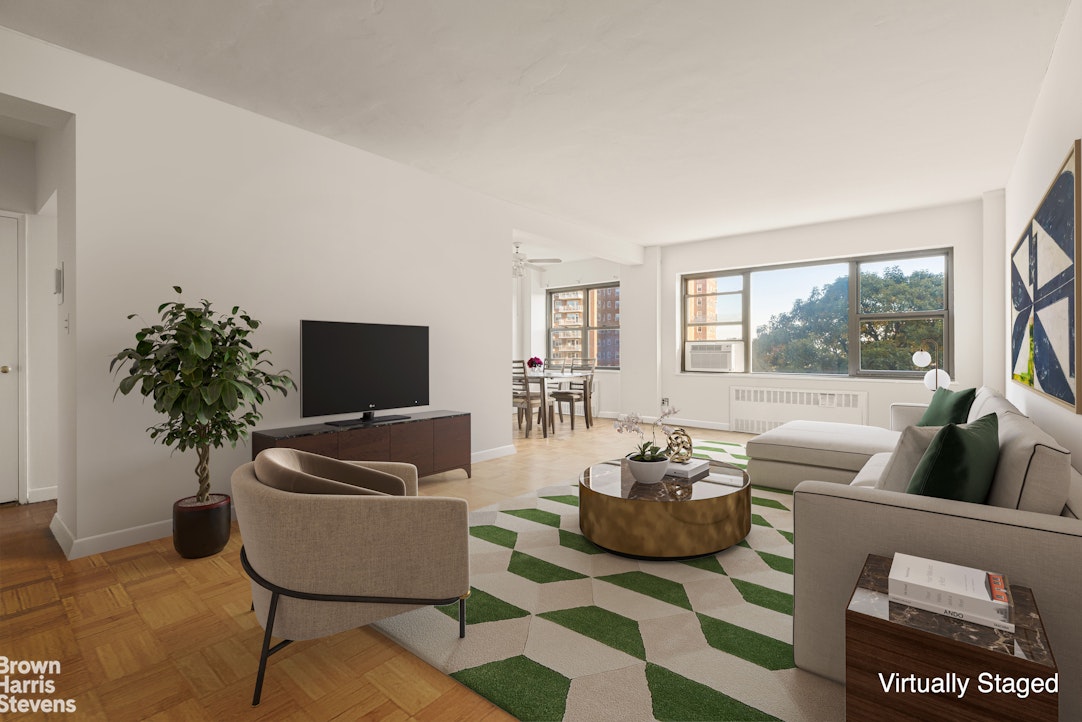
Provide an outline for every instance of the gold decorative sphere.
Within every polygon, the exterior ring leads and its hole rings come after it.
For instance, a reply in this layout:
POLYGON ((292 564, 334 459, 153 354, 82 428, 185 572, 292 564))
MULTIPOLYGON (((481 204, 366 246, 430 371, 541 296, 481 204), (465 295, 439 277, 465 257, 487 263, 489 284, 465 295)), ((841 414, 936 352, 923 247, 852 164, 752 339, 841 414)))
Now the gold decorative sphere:
POLYGON ((678 428, 668 435, 668 443, 667 450, 669 455, 669 459, 674 462, 684 462, 692 458, 693 447, 691 438, 687 432, 682 428, 678 428))

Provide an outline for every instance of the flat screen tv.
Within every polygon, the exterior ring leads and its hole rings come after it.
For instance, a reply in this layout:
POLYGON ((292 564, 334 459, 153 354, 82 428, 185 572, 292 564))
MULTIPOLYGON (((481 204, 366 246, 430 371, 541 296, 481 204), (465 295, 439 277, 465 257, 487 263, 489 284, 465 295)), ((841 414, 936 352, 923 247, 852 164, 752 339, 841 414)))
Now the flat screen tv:
POLYGON ((428 405, 429 401, 429 329, 423 326, 301 320, 301 376, 300 391, 302 416, 306 417, 361 412, 362 416, 355 419, 327 422, 335 425, 346 426, 410 418, 402 415, 374 416, 375 411, 428 405))

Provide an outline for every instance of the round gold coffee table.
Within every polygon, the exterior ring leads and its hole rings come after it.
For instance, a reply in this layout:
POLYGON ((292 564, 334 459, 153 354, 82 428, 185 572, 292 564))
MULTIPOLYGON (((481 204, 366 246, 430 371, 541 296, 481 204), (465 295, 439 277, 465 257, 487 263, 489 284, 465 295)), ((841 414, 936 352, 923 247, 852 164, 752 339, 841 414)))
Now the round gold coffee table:
POLYGON ((737 543, 747 537, 751 527, 751 499, 748 475, 742 469, 720 462, 710 461, 710 476, 694 482, 667 476, 658 484, 642 484, 634 481, 625 459, 601 462, 584 470, 579 478, 580 528, 584 536, 599 547, 620 555, 650 559, 681 559, 713 554, 737 543))

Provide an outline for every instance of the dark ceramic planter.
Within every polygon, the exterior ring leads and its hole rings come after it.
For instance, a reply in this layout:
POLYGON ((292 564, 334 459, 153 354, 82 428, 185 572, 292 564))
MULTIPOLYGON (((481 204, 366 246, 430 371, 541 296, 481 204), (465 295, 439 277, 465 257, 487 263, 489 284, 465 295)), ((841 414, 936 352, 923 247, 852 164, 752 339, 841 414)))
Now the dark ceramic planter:
POLYGON ((231 498, 224 494, 211 494, 207 502, 203 504, 194 503, 195 497, 189 497, 176 501, 173 508, 173 541, 175 549, 182 558, 200 558, 216 554, 221 551, 229 540, 231 527, 231 498))

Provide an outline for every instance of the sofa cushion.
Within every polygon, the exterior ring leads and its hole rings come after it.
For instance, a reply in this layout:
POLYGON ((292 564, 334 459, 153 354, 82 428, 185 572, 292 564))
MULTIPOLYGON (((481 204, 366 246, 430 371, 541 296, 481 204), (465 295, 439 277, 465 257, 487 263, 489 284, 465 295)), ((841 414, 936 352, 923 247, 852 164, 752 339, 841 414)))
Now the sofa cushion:
POLYGON ((815 421, 789 421, 750 440, 746 444, 748 456, 754 459, 853 471, 858 472, 873 454, 893 450, 899 436, 898 432, 877 427, 843 423, 815 421))
POLYGON ((1071 480, 1071 454, 1048 434, 1026 417, 1018 413, 1006 412, 999 415, 999 458, 987 503, 996 506, 1052 514, 1061 514, 1068 497, 1071 480))
POLYGON ((969 418, 969 412, 974 400, 976 392, 974 388, 966 389, 955 392, 945 388, 939 388, 934 393, 930 403, 917 425, 922 426, 942 426, 948 424, 955 424, 966 423, 969 418))
POLYGON ((988 496, 999 453, 998 420, 996 414, 990 414, 968 425, 947 424, 936 433, 919 463, 907 488, 908 493, 975 503, 984 503, 988 496))
POLYGON ((932 426, 909 426, 903 430, 897 444, 875 486, 876 488, 905 493, 915 471, 933 439, 942 427, 932 426))
POLYGON ((1015 413, 1021 413, 1017 408, 997 391, 987 386, 983 386, 976 390, 974 400, 969 410, 967 422, 972 422, 990 413, 1000 414, 1007 411, 1015 413))

